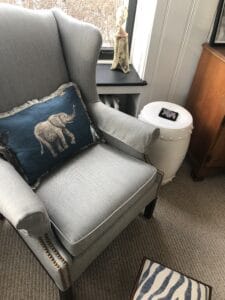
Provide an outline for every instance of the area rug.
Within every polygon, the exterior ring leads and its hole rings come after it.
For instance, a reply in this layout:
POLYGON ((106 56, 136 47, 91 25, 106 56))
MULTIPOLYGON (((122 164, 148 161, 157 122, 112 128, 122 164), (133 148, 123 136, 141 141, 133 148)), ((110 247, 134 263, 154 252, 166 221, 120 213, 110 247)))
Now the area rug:
POLYGON ((154 262, 147 258, 144 258, 139 272, 137 281, 133 292, 131 298, 133 300, 188 300, 210 300, 212 288, 210 286, 171 269, 156 262, 154 262))

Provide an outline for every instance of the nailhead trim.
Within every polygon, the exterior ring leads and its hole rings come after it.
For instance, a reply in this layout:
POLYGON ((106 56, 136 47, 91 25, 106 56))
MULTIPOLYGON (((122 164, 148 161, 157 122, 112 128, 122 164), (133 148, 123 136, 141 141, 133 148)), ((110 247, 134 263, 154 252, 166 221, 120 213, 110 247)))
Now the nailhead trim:
POLYGON ((49 259, 52 263, 54 266, 59 272, 63 287, 67 288, 66 281, 60 265, 59 265, 55 259, 49 251, 48 249, 48 245, 47 245, 42 237, 39 237, 38 239, 41 246, 45 252, 49 259))
POLYGON ((71 284, 72 282, 70 274, 68 262, 66 261, 55 247, 49 237, 48 234, 45 234, 45 237, 46 243, 56 256, 58 259, 62 261, 62 262, 65 266, 67 272, 69 283, 71 284))

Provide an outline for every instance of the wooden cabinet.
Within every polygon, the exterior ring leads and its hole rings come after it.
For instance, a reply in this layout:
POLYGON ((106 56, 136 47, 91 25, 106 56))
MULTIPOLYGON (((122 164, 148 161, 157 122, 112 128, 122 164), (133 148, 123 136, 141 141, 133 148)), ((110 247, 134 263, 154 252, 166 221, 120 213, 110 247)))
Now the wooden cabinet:
POLYGON ((195 179, 200 179, 212 173, 225 170, 225 47, 220 46, 215 48, 210 47, 208 44, 204 44, 202 53, 190 91, 187 102, 187 109, 191 112, 193 117, 194 127, 189 150, 189 156, 193 165, 193 170, 192 174, 195 179))

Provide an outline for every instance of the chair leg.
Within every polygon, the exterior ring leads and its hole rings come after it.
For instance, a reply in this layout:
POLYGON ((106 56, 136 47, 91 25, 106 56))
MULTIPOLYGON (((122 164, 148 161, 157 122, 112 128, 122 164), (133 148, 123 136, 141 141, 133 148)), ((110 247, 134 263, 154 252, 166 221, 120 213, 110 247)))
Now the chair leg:
POLYGON ((63 291, 59 290, 59 294, 60 300, 75 300, 75 295, 73 293, 73 288, 71 287, 65 291, 63 291))
POLYGON ((154 210, 157 200, 157 198, 155 199, 148 204, 145 208, 144 215, 145 218, 150 219, 152 217, 154 210))

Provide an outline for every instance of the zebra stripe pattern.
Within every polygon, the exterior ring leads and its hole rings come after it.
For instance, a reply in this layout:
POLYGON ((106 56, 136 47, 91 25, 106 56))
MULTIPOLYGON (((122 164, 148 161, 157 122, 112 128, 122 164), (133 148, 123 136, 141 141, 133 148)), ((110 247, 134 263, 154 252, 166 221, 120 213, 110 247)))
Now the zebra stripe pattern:
POLYGON ((138 286, 136 291, 132 300, 210 300, 210 290, 209 286, 200 283, 166 267, 154 262, 152 262, 148 259, 146 259, 143 268, 141 275, 139 279, 138 286))

